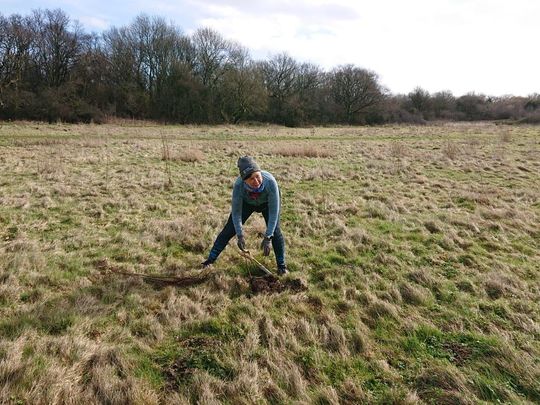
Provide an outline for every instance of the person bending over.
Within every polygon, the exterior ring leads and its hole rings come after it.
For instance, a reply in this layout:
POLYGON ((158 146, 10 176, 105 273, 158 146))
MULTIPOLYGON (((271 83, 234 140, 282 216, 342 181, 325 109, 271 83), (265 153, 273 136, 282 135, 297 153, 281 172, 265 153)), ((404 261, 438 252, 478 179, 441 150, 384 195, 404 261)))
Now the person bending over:
POLYGON ((283 275, 289 272, 285 262, 285 244, 283 235, 280 228, 280 193, 278 185, 273 175, 266 171, 261 170, 253 158, 249 156, 239 157, 237 164, 240 174, 234 183, 232 195, 231 212, 223 229, 217 237, 207 259, 202 263, 203 269, 214 263, 220 254, 225 248, 232 237, 236 235, 237 239, 237 245, 242 251, 246 250, 245 234, 242 226, 254 211, 263 214, 266 225, 266 230, 261 245, 264 256, 270 255, 270 246, 272 246, 275 254, 278 274, 283 275))

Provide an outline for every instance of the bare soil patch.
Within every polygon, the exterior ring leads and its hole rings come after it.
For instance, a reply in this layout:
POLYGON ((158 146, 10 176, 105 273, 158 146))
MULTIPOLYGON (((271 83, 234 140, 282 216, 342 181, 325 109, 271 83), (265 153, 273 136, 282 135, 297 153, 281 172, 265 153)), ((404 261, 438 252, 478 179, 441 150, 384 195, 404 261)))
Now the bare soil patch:
POLYGON ((286 290, 297 292, 304 291, 308 288, 305 282, 299 279, 289 279, 281 280, 275 276, 271 275, 266 275, 261 277, 251 277, 250 282, 250 286, 252 293, 257 294, 264 293, 269 294, 282 292, 286 290))

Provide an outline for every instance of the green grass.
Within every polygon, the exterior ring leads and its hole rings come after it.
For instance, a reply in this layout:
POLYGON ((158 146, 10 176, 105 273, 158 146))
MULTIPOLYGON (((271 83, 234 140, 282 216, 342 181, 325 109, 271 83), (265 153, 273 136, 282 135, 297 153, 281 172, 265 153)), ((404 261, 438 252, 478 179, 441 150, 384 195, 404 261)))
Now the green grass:
MULTIPOLYGON (((540 310, 539 177, 538 127, 514 127, 511 142, 500 143, 504 128, 490 124, 296 129, 273 127, 195 127, 147 125, 83 125, 4 123, 0 128, 0 371, 0 403, 96 402, 101 403, 312 403, 534 403, 540 401, 540 310), (308 284, 308 291, 253 294, 248 281, 258 271, 236 253, 234 240, 223 253, 206 282, 190 287, 152 285, 136 277, 119 276, 117 270, 150 274, 194 275, 227 217, 237 157, 249 153, 278 179, 282 194, 282 227, 286 240, 290 278, 300 278, 308 284), (305 148, 328 157, 284 156, 288 150, 305 148), (201 151, 199 162, 185 162, 178 157, 185 150, 201 151), (163 135, 169 145, 171 161, 163 161, 163 135)), ((246 223, 247 245, 268 268, 275 269, 273 257, 263 258, 258 249, 264 222, 256 215, 246 223)))

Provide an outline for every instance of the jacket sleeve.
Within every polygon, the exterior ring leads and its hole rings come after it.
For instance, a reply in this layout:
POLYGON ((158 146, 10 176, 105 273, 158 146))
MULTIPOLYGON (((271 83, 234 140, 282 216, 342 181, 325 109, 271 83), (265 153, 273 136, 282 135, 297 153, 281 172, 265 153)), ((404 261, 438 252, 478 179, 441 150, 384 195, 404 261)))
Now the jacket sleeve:
POLYGON ((279 219, 280 209, 280 195, 279 188, 275 179, 272 179, 269 184, 268 206, 269 210, 268 221, 265 237, 272 237, 273 235, 279 219))
POLYGON ((233 188, 231 207, 231 214, 233 223, 237 236, 243 235, 242 220, 242 183, 237 181, 236 181, 233 188))

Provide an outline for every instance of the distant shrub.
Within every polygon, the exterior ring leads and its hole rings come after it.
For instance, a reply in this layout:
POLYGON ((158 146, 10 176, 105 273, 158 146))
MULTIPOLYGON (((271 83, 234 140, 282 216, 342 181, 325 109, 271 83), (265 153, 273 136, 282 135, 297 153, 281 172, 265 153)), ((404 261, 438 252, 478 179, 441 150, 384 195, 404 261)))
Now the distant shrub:
POLYGON ((540 111, 534 111, 536 112, 532 113, 519 121, 519 123, 528 124, 540 124, 540 111))

